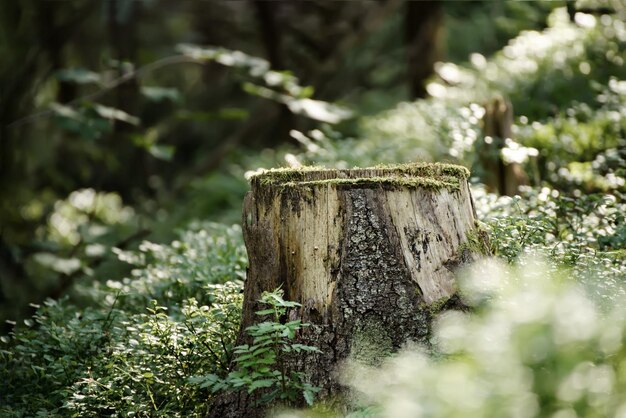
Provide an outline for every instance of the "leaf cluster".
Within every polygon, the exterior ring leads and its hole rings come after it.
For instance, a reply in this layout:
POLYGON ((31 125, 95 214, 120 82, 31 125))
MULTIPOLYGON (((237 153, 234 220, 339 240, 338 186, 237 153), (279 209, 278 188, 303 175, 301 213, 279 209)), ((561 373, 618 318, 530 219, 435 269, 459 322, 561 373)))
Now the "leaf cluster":
POLYGON ((277 401, 294 404, 302 396, 308 405, 313 404, 315 394, 320 389, 306 382, 304 373, 293 370, 293 364, 289 364, 292 356, 320 352, 319 348, 294 342, 299 331, 310 325, 299 320, 283 321, 289 310, 299 307, 300 303, 284 300, 282 290, 278 289, 272 292, 264 292, 259 302, 268 308, 257 311, 257 315, 267 318, 267 320, 246 328, 246 333, 252 339, 251 343, 238 346, 234 349, 234 359, 235 369, 222 379, 215 375, 202 376, 190 379, 202 387, 209 387, 213 393, 226 390, 246 390, 249 395, 260 389, 260 395, 255 402, 262 404, 268 404, 277 401))
POLYGON ((146 245, 138 252, 119 252, 120 256, 135 267, 136 285, 112 280, 104 284, 83 285, 82 292, 96 301, 91 307, 82 309, 66 300, 48 301, 29 319, 0 341, 0 377, 4 384, 0 399, 0 415, 9 417, 32 416, 202 416, 205 411, 207 391, 187 381, 192 376, 202 374, 227 375, 232 358, 241 315, 242 289, 236 273, 246 263, 241 258, 242 244, 236 228, 205 225, 207 229, 183 232, 180 241, 170 246, 146 245), (200 269, 201 260, 217 260, 221 263, 217 269, 200 269), (214 234, 208 240, 207 230, 214 234))

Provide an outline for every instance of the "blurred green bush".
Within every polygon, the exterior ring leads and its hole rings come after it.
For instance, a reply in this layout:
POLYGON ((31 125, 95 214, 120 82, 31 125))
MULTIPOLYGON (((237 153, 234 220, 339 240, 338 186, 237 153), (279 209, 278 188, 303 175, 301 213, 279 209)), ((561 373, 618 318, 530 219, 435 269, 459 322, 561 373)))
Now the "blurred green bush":
POLYGON ((0 372, 3 388, 0 398, 0 415, 7 417, 41 416, 179 416, 202 415, 206 407, 207 392, 188 382, 189 377, 206 374, 225 375, 229 370, 241 314, 242 282, 246 259, 239 227, 229 227, 213 224, 198 224, 181 233, 180 239, 167 246, 145 242, 137 252, 116 251, 120 260, 133 266, 131 278, 120 281, 95 282, 91 287, 84 285, 79 290, 84 297, 92 297, 90 307, 81 309, 63 299, 46 301, 33 317, 8 336, 2 336, 0 343, 0 372))
MULTIPOLYGON (((467 301, 475 307, 474 313, 447 312, 439 318, 435 339, 440 356, 434 359, 418 349, 410 349, 391 358, 378 370, 354 363, 346 368, 345 381, 353 388, 355 397, 361 405, 361 414, 352 416, 395 417, 620 417, 626 409, 626 342, 624 338, 626 327, 622 297, 615 299, 615 304, 607 310, 599 310, 581 288, 566 277, 567 273, 543 263, 539 255, 528 255, 521 259, 514 268, 496 260, 485 260, 473 266, 462 284, 462 291, 467 301)), ((314 414, 287 414, 284 416, 314 416, 314 414)))

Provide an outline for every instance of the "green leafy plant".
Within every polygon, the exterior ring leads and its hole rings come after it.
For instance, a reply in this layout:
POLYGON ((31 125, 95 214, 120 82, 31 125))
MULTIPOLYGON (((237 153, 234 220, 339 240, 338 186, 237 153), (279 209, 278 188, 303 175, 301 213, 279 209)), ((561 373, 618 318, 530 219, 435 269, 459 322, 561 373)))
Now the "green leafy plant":
POLYGON ((297 401, 300 393, 309 406, 313 404, 314 396, 320 389, 306 382, 304 374, 290 369, 290 358, 295 354, 320 352, 319 348, 293 342, 299 330, 310 325, 297 320, 281 323, 281 319, 287 315, 288 310, 299 307, 300 303, 283 300, 283 291, 278 289, 272 292, 264 292, 259 302, 269 308, 255 312, 261 316, 268 317, 269 320, 250 326, 245 330, 252 339, 252 343, 238 346, 234 349, 236 369, 223 379, 214 374, 206 376, 191 378, 192 382, 197 383, 202 387, 210 387, 213 393, 223 390, 233 390, 246 389, 249 395, 259 389, 264 390, 257 403, 270 403, 276 400, 291 402, 297 401))
POLYGON ((231 282, 223 285, 209 285, 206 289, 213 299, 209 305, 199 305, 195 298, 183 302, 181 317, 171 313, 169 309, 154 300, 143 314, 130 316, 117 321, 110 331, 114 336, 105 349, 93 360, 93 364, 71 385, 69 398, 64 407, 80 416, 100 416, 122 411, 142 416, 203 416, 206 391, 186 381, 191 376, 203 373, 213 373, 223 377, 228 371, 241 315, 241 288, 237 283, 231 282))
POLYGON ((58 301, 48 299, 31 319, 27 319, 8 334, 0 336, 0 381, 4 382, 0 395, 0 417, 46 416, 142 416, 187 417, 203 416, 206 412, 207 390, 188 382, 188 377, 205 374, 228 375, 241 317, 242 296, 240 276, 246 262, 239 228, 204 223, 193 226, 180 234, 180 239, 167 246, 144 242, 139 251, 117 251, 119 258, 134 267, 132 279, 112 280, 82 284, 79 288, 84 299, 94 301, 90 307, 82 308, 64 298, 58 301))
POLYGON ((585 287, 594 300, 607 308, 620 301, 626 294, 624 279, 626 275, 626 255, 623 248, 626 241, 624 225, 626 206, 623 193, 616 191, 612 194, 597 193, 582 195, 578 189, 569 195, 556 189, 545 187, 538 189, 527 188, 518 196, 513 198, 485 193, 481 187, 474 187, 473 192, 478 216, 489 231, 493 254, 515 265, 521 256, 531 251, 547 257, 555 268, 568 268, 572 277, 585 287))
POLYGON ((111 280, 104 283, 94 283, 80 289, 83 294, 96 302, 109 299, 119 291, 121 295, 117 305, 126 311, 139 313, 155 299, 161 305, 168 307, 170 315, 180 315, 182 302, 192 298, 198 301, 198 305, 209 305, 211 301, 211 294, 206 292, 205 285, 235 282, 241 285, 241 281, 244 277, 247 260, 240 227, 236 225, 230 226, 208 222, 198 222, 190 225, 178 234, 179 238, 168 244, 159 244, 147 241, 142 242, 137 250, 113 250, 119 260, 130 265, 133 269, 130 276, 120 280, 111 280))

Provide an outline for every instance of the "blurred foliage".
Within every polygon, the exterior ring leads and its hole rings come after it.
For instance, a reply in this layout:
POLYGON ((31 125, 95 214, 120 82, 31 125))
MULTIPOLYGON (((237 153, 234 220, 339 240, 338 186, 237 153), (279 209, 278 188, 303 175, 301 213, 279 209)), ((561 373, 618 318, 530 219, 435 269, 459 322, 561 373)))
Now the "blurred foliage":
MULTIPOLYGON (((622 298, 616 298, 617 305, 605 312, 599 310, 580 287, 566 277, 567 272, 562 272, 542 263, 536 256, 525 256, 516 267, 507 266, 496 260, 486 260, 474 266, 462 286, 466 300, 476 308, 471 315, 453 311, 444 314, 439 318, 435 338, 440 357, 434 360, 419 350, 408 350, 392 358, 379 370, 369 369, 362 365, 354 364, 345 371, 345 381, 354 389, 356 398, 369 407, 361 416, 382 417, 580 417, 621 416, 626 403, 624 373, 625 323, 622 298)), ((293 413, 288 416, 313 416, 293 413)))
POLYGON ((540 177, 561 188, 573 184, 588 192, 595 190, 626 190, 624 182, 626 154, 626 118, 626 83, 615 78, 610 78, 607 86, 601 90, 592 106, 576 102, 570 107, 544 122, 534 121, 530 125, 527 117, 521 117, 516 132, 521 143, 539 150, 538 164, 540 177))
MULTIPOLYGON (((144 233, 140 221, 136 218, 134 209, 123 204, 118 194, 114 193, 96 192, 93 188, 77 190, 71 193, 67 199, 49 203, 41 199, 34 199, 22 208, 22 214, 25 219, 36 219, 44 212, 49 212, 45 223, 39 225, 27 246, 17 249, 24 275, 37 278, 29 290, 35 294, 39 292, 58 297, 71 289, 74 279, 78 277, 92 278, 99 276, 118 277, 127 273, 127 269, 117 261, 110 249, 114 246, 125 246, 129 237, 138 237, 144 233)), ((24 293, 24 284, 15 278, 5 277, 3 281, 2 292, 12 303, 5 307, 4 315, 10 314, 13 318, 22 316, 18 308, 39 300, 32 298, 32 294, 24 293)))
POLYGON ((80 309, 65 300, 47 300, 32 319, 26 319, 18 331, 2 337, 0 352, 0 374, 4 389, 0 395, 0 415, 9 417, 36 416, 100 416, 104 415, 173 416, 203 415, 207 392, 188 382, 188 378, 202 374, 223 375, 228 372, 240 319, 242 298, 241 279, 246 261, 239 228, 208 224, 182 233, 180 239, 167 247, 145 242, 138 252, 117 252, 121 260, 132 265, 133 280, 111 281, 80 290, 93 298, 90 307, 80 309))
POLYGON ((514 198, 494 196, 477 187, 473 189, 478 215, 490 232, 493 254, 514 264, 525 252, 532 251, 549 259, 555 267, 569 269, 571 277, 588 289, 588 295, 603 307, 610 307, 626 294, 626 252, 626 200, 620 191, 613 194, 565 195, 554 189, 544 187, 539 190, 529 188, 514 198))
POLYGON ((568 105, 573 101, 593 104, 601 87, 607 85, 610 78, 624 79, 625 71, 623 51, 626 40, 626 26, 620 16, 603 15, 599 18, 589 14, 578 13, 572 23, 564 8, 555 10, 549 17, 549 27, 542 32, 532 31, 523 32, 489 60, 479 54, 474 54, 470 57, 471 67, 463 67, 450 63, 440 65, 438 71, 439 80, 434 81, 427 88, 433 96, 455 101, 484 100, 498 92, 510 98, 515 108, 515 112, 535 120, 557 112, 562 105, 568 105))
POLYGON ((188 228, 179 232, 179 238, 166 245, 145 241, 141 243, 137 251, 126 251, 115 248, 113 250, 119 260, 133 267, 129 276, 120 280, 108 280, 104 283, 96 282, 77 286, 77 292, 94 301, 100 300, 110 304, 117 300, 116 306, 127 311, 140 312, 153 300, 168 308, 170 313, 178 313, 180 301, 192 298, 203 304, 209 304, 211 296, 206 294, 205 284, 242 283, 245 276, 247 258, 239 225, 227 226, 221 224, 197 222, 188 226, 188 228))
POLYGON ((622 114, 625 102, 621 80, 626 79, 624 51, 626 44, 626 27, 620 17, 583 15, 586 25, 582 27, 570 22, 564 9, 556 9, 550 17, 551 27, 541 32, 523 32, 506 46, 503 51, 488 59, 481 55, 473 55, 471 66, 461 66, 451 63, 441 63, 438 69, 439 78, 427 86, 434 98, 427 101, 399 104, 396 108, 363 120, 360 135, 368 139, 362 147, 371 146, 352 158, 379 159, 385 162, 385 147, 398 151, 390 158, 455 159, 467 165, 476 165, 477 156, 473 152, 475 142, 483 137, 480 118, 484 115, 484 105, 492 97, 502 95, 512 100, 515 115, 519 115, 516 132, 522 145, 541 147, 545 158, 543 162, 565 159, 570 161, 591 156, 595 152, 613 147, 624 147, 623 122, 622 114), (565 130, 567 125, 571 127, 566 138, 562 136, 555 140, 556 132, 551 129, 565 130), (549 147, 564 147, 564 153, 556 152, 549 147), (546 140, 542 143, 530 136, 541 136, 546 140), (541 122, 549 126, 539 130, 541 122), (534 125, 525 130, 530 120, 534 125), (599 141, 611 141, 605 145, 599 141))

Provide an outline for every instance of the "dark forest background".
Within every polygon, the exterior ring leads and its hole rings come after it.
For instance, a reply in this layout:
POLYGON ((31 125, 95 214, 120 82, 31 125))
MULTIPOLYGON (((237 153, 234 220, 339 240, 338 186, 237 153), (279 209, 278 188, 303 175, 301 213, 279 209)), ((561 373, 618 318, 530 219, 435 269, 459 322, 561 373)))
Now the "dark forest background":
POLYGON ((97 257, 72 263, 90 244, 82 236, 69 233, 75 218, 54 224, 55 205, 76 190, 88 188, 117 196, 136 212, 136 225, 119 225, 120 231, 107 231, 109 245, 130 245, 149 235, 158 240, 172 239, 172 230, 191 218, 218 218, 221 212, 238 206, 243 189, 232 179, 223 180, 242 154, 250 155, 285 144, 298 144, 289 131, 303 132, 329 121, 345 136, 358 135, 358 116, 374 114, 401 101, 427 97, 425 84, 438 61, 466 62, 471 52, 494 53, 522 30, 544 28, 548 13, 559 3, 398 1, 332 2, 199 1, 33 1, 5 2, 1 8, 2 56, 0 122, 1 129, 0 302, 14 317, 27 302, 43 300, 42 296, 58 297, 68 289, 71 275, 102 260, 97 257), (197 58, 180 47, 185 44, 214 47, 214 56, 197 58), (43 277, 37 255, 61 273, 61 278, 43 277), (349 117, 333 115, 332 104, 341 104, 349 117), (318 102, 299 104, 311 95, 318 102))

